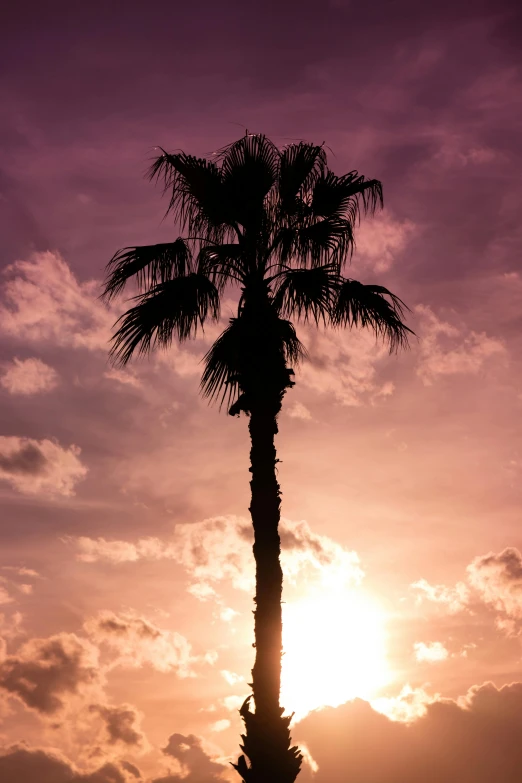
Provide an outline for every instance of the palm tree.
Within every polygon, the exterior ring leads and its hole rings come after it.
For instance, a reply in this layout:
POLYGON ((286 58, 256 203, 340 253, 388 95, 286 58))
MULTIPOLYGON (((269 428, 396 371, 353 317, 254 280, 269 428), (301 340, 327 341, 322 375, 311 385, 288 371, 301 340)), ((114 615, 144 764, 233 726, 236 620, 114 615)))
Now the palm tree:
POLYGON ((194 337, 206 322, 220 319, 220 302, 225 288, 236 284, 240 290, 237 312, 205 356, 201 387, 204 396, 226 404, 232 416, 243 412, 249 417, 251 476, 251 514, 254 532, 253 552, 256 566, 255 617, 255 661, 252 673, 252 693, 240 710, 246 729, 241 747, 244 753, 234 766, 246 783, 294 783, 303 759, 297 747, 291 747, 289 721, 279 701, 282 642, 280 539, 280 490, 276 475, 275 436, 278 432, 277 419, 286 390, 293 386, 294 368, 306 355, 290 319, 335 327, 368 327, 389 344, 391 352, 407 344, 409 329, 404 323, 404 303, 384 287, 362 284, 341 274, 354 248, 354 228, 361 212, 373 212, 382 202, 382 184, 352 171, 339 177, 328 168, 324 146, 301 142, 280 149, 264 135, 248 134, 206 159, 162 150, 150 168, 150 179, 160 179, 170 199, 167 211, 187 234, 170 243, 121 249, 109 262, 103 295, 108 299, 119 293, 133 279, 139 290, 133 305, 117 322, 111 353, 113 361, 124 365, 136 354, 146 354, 155 348, 168 348, 174 339, 184 341, 194 337), (256 711, 249 708, 252 696, 256 711))

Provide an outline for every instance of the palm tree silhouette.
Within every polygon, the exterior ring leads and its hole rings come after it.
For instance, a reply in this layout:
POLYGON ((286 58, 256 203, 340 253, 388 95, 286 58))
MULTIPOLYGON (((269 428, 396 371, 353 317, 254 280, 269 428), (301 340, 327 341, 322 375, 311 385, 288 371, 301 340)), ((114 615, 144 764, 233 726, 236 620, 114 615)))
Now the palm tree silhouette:
POLYGON ((384 287, 364 284, 342 277, 342 269, 354 248, 354 228, 361 212, 373 212, 382 202, 382 183, 366 179, 355 171, 337 177, 328 167, 324 145, 297 142, 280 149, 264 135, 248 134, 208 158, 162 151, 150 167, 150 179, 160 179, 171 200, 167 210, 187 233, 170 244, 123 248, 109 261, 103 296, 111 299, 133 279, 139 290, 132 307, 117 321, 111 353, 113 361, 124 365, 134 356, 192 338, 207 322, 219 320, 221 295, 229 285, 241 288, 236 315, 205 355, 201 386, 204 395, 228 405, 231 416, 244 412, 249 418, 251 474, 251 504, 256 572, 255 611, 255 661, 252 673, 252 693, 240 710, 246 729, 241 748, 244 753, 234 766, 246 783, 294 783, 303 759, 297 747, 290 747, 289 717, 279 703, 282 644, 281 596, 283 579, 280 561, 280 490, 276 475, 276 449, 277 419, 286 390, 293 386, 294 368, 306 355, 290 319, 338 327, 369 327, 394 350, 407 344, 409 330, 404 321, 404 303, 384 287), (249 707, 253 695, 255 713, 249 707))

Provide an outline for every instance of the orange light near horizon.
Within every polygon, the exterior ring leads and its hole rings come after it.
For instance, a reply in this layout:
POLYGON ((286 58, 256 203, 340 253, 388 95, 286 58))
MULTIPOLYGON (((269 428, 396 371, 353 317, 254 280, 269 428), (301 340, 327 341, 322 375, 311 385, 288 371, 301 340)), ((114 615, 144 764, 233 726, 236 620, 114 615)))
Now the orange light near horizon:
POLYGON ((319 588, 310 595, 283 605, 283 646, 281 700, 286 712, 295 712, 295 720, 301 719, 310 711, 325 706, 337 706, 357 697, 369 700, 375 698, 381 688, 392 680, 386 657, 385 615, 379 606, 360 589, 347 587, 340 590, 331 586, 319 588))

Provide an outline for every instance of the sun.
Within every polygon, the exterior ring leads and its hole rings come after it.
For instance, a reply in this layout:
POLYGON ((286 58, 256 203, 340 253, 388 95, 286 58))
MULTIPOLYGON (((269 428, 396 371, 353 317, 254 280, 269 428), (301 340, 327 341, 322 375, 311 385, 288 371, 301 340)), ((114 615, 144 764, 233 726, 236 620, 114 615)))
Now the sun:
POLYGON ((372 700, 381 688, 390 682, 391 676, 386 659, 385 618, 383 610, 361 589, 347 587, 341 590, 322 587, 307 596, 283 605, 283 645, 281 701, 288 712, 294 712, 296 721, 302 718, 309 712, 323 706, 338 706, 356 697, 372 700))

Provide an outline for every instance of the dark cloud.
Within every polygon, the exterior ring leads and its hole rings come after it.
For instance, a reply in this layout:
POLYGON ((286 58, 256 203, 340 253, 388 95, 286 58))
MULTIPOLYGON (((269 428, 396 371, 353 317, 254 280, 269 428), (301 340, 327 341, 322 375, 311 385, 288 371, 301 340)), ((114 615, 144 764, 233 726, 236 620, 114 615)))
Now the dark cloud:
POLYGON ((167 746, 162 750, 165 754, 174 758, 182 765, 182 776, 174 774, 155 779, 152 783, 179 783, 183 781, 187 783, 223 783, 227 778, 224 773, 228 771, 228 767, 212 760, 202 747, 201 740, 193 735, 184 735, 176 733, 170 736, 167 746))
POLYGON ((131 638, 136 636, 147 639, 156 639, 161 636, 161 632, 141 617, 124 617, 111 614, 104 614, 97 618, 95 627, 102 635, 113 635, 131 638))
POLYGON ((466 698, 459 701, 442 700, 426 705, 426 714, 408 725, 393 721, 373 710, 367 702, 356 700, 335 709, 329 708, 311 714, 295 727, 295 740, 305 742, 319 769, 314 778, 315 783, 342 783, 353 780, 359 783, 461 783, 490 783, 494 780, 504 783, 518 783, 522 766, 522 682, 498 689, 489 683, 471 688, 466 698))
POLYGON ((8 656, 0 663, 0 686, 9 694, 15 696, 28 707, 42 714, 49 715, 56 713, 65 706, 69 697, 79 693, 83 687, 99 682, 99 673, 96 647, 73 634, 61 633, 45 639, 33 639, 22 645, 16 653, 8 656))
POLYGON ((134 765, 126 761, 121 761, 121 767, 127 771, 136 778, 141 779, 141 773, 139 769, 134 765))
POLYGON ((64 756, 55 751, 29 748, 24 745, 16 745, 0 750, 0 780, 4 783, 128 783, 131 779, 125 772, 133 772, 110 762, 90 773, 82 773, 64 756))
POLYGON ((19 449, 9 454, 0 454, 0 470, 13 474, 32 475, 37 475, 43 472, 47 463, 47 459, 39 448, 34 443, 22 443, 19 449))
POLYGON ((139 716, 135 708, 127 703, 116 707, 101 705, 90 705, 90 711, 99 714, 104 722, 108 738, 109 744, 114 744, 121 743, 128 746, 142 746, 144 742, 144 736, 138 726, 139 720, 139 716))

